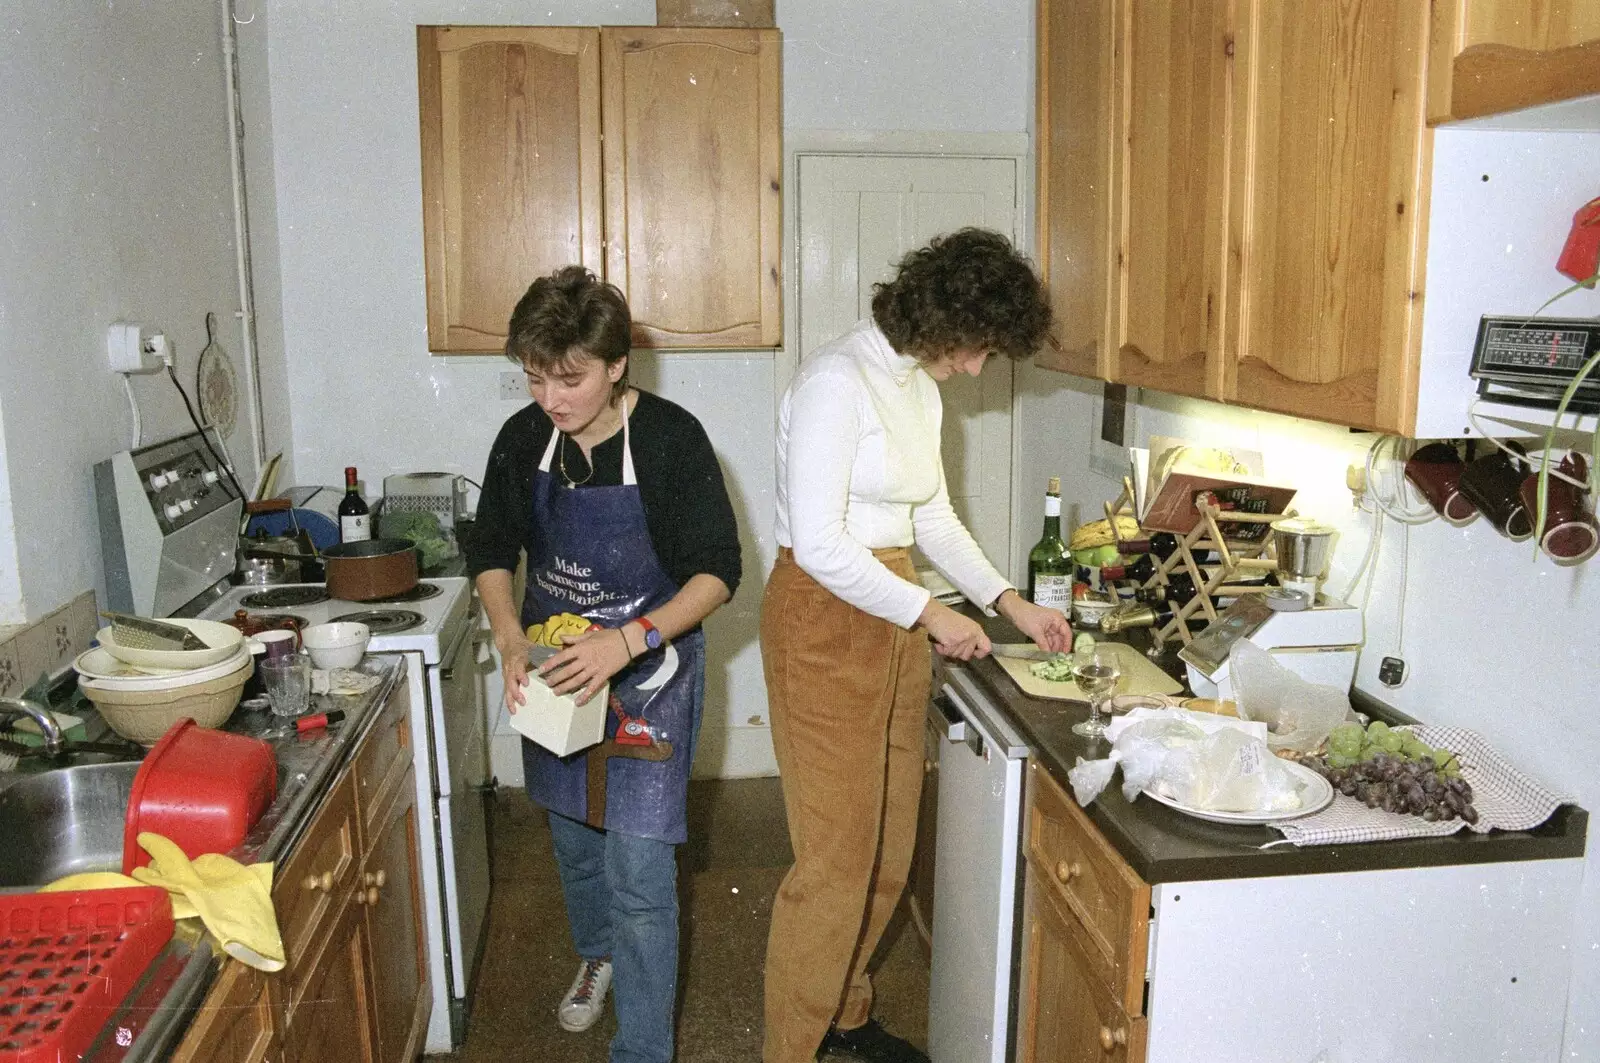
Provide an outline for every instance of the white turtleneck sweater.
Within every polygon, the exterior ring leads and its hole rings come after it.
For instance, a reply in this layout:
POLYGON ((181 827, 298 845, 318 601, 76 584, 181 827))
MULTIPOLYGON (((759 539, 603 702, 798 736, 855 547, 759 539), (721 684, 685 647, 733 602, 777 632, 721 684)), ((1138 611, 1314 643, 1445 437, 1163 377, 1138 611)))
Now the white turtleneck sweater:
POLYGON ((870 553, 874 549, 915 546, 972 602, 986 608, 1011 585, 990 563, 951 508, 940 453, 942 406, 937 384, 912 357, 897 354, 870 318, 806 359, 781 401, 777 437, 777 508, 775 532, 779 544, 793 548, 797 564, 825 588, 855 607, 909 629, 916 623, 931 594, 919 585, 899 578, 870 553))

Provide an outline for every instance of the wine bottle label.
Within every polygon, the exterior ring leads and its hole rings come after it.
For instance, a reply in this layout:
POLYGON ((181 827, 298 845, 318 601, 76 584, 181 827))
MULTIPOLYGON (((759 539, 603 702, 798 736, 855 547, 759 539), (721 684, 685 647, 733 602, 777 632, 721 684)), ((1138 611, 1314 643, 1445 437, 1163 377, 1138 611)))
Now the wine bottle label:
POLYGON ((1046 517, 1059 517, 1061 508, 1060 498, 1057 496, 1047 495, 1045 499, 1045 508, 1044 512, 1046 517))
POLYGON ((371 539, 370 514, 365 514, 354 516, 343 516, 339 517, 341 541, 346 542, 364 541, 371 539))
POLYGON ((1055 575, 1039 574, 1034 577, 1034 603, 1044 607, 1055 608, 1067 613, 1071 606, 1072 578, 1069 574, 1055 575))

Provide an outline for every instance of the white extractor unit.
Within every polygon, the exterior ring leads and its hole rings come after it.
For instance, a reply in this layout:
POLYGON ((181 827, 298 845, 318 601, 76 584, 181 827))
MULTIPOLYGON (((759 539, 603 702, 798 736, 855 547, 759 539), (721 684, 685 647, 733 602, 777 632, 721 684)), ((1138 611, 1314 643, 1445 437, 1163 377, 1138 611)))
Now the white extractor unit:
POLYGON ((971 677, 953 669, 932 700, 946 738, 940 747, 928 1045, 932 1063, 1007 1063, 1015 1023, 1013 1001, 1018 958, 1023 769, 1029 748, 1004 719, 987 710, 987 699, 974 688, 971 677))

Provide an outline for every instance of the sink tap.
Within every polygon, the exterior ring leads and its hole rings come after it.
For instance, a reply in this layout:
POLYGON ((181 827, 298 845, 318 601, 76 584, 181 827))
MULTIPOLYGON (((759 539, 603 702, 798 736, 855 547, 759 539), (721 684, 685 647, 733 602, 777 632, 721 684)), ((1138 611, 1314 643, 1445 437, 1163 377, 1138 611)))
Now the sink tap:
POLYGON ((37 702, 24 698, 0 696, 0 719, 6 719, 18 716, 25 716, 33 720, 37 726, 43 739, 43 745, 47 754, 54 756, 61 752, 63 745, 63 736, 59 723, 45 706, 37 702))

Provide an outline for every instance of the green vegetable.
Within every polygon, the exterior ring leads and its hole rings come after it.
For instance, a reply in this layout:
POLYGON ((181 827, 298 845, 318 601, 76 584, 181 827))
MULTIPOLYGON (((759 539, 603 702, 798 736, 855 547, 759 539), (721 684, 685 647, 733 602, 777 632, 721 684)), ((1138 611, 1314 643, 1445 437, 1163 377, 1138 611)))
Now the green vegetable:
POLYGON ((1070 682, 1073 678, 1072 672, 1073 662, 1071 657, 1063 654, 1055 656, 1048 660, 1035 663, 1030 666, 1030 673, 1036 677, 1051 682, 1070 682))

